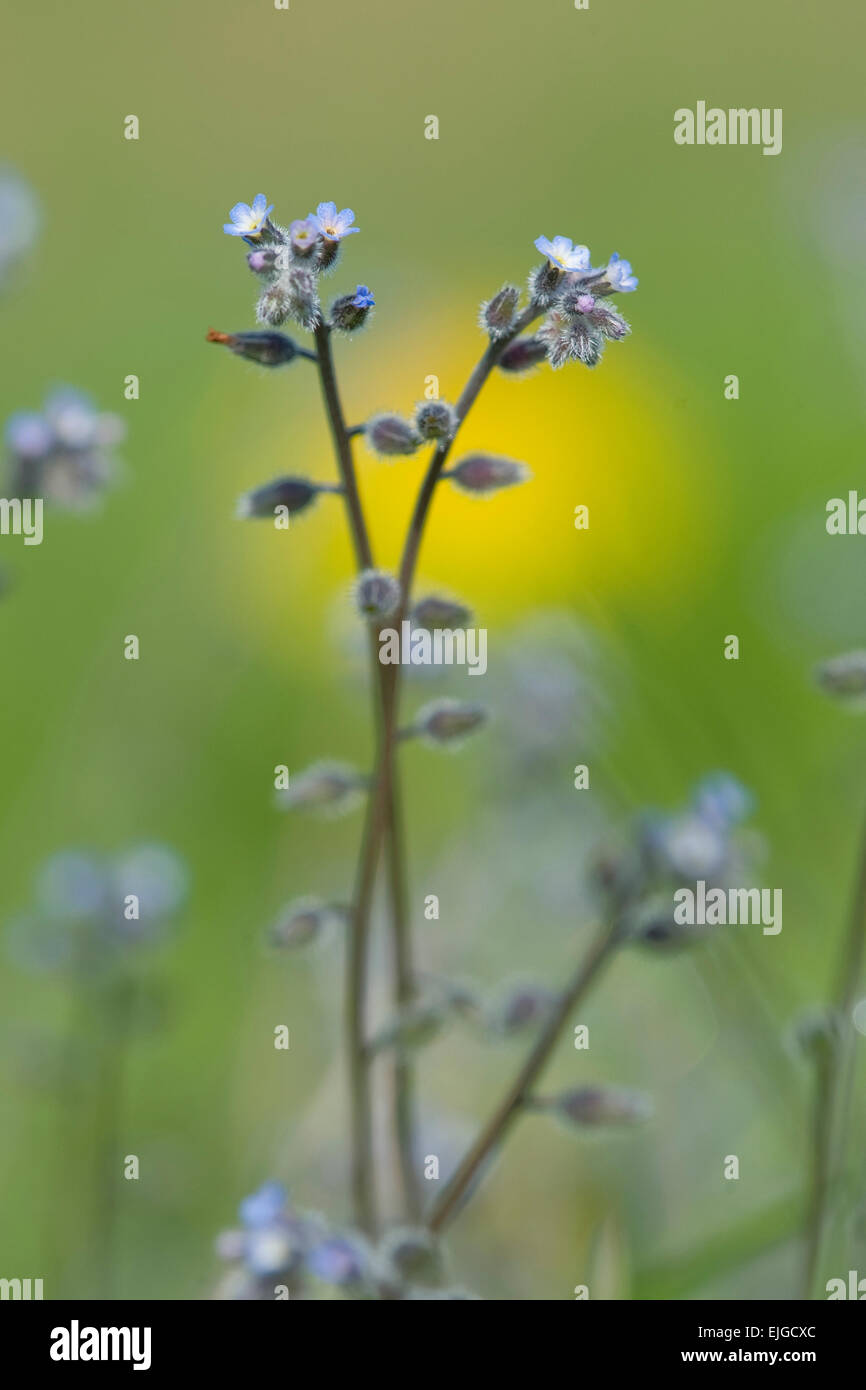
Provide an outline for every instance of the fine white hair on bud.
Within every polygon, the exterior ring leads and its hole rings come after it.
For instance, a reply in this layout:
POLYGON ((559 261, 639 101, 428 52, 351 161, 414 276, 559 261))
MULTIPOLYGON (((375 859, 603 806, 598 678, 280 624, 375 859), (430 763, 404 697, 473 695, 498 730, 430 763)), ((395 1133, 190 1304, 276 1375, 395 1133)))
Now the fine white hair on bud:
POLYGON ((507 335, 513 327, 520 298, 520 290, 512 284, 506 284, 493 297, 481 304, 480 323, 493 342, 507 335))
POLYGON ((534 335, 517 338, 505 348, 497 364, 501 371, 516 374, 528 371, 546 360, 547 356, 547 346, 542 339, 534 335))
POLYGON ((450 439, 455 431, 457 424, 456 412, 453 406, 447 402, 439 400, 419 402, 416 407, 414 417, 414 424, 418 434, 425 440, 450 439))
POLYGON ((321 489, 307 479, 296 477, 282 477, 240 496, 236 509, 236 516, 240 519, 274 519, 276 508, 283 507, 291 515, 301 512, 310 506, 321 489))
POLYGON ((265 287, 260 296, 256 308, 256 317, 258 322, 273 327, 278 327, 285 323, 290 314, 292 306, 292 295, 285 276, 280 276, 265 287))
POLYGON ((315 898, 302 898, 289 903, 281 910, 270 929, 268 938, 271 945, 283 949, 291 949, 307 946, 318 940, 335 925, 345 921, 346 914, 344 909, 315 898))
POLYGON ((442 697, 427 704, 419 711, 413 723, 404 733, 404 737, 419 736, 435 746, 458 747, 468 736, 486 723, 489 714, 482 706, 448 697, 442 697))
POLYGON ((435 1236, 424 1227, 394 1227, 383 1236, 379 1249, 380 1256, 397 1281, 405 1280, 428 1287, 440 1285, 444 1274, 444 1263, 441 1250, 435 1236))
POLYGON ((412 608, 411 619, 414 626, 432 631, 438 629, 455 629, 467 626, 471 618, 471 610, 466 606, 458 602, 439 595, 429 595, 418 600, 412 608))
POLYGON ((604 1086, 585 1086, 569 1090, 551 1098, 534 1098, 528 1102, 529 1108, 550 1111, 571 1125, 590 1127, 612 1125, 625 1125, 641 1123, 651 1118, 653 1111, 652 1101, 644 1094, 620 1088, 604 1086))
POLYGON ((529 278, 529 291, 532 302, 539 308, 548 308, 554 303, 558 296, 565 280, 565 272, 547 260, 532 271, 529 278))
POLYGON ((396 413, 385 413, 372 417, 365 426, 366 440, 373 451, 384 457, 410 455, 419 448, 421 441, 412 423, 396 413))
POLYGON ((373 620, 385 619, 392 616, 399 608, 401 597, 401 589, 398 579, 388 572, 369 568, 359 576, 354 587, 354 596, 357 607, 363 617, 373 620))
POLYGON ((525 464, 506 457, 479 452, 465 457, 452 469, 441 476, 449 478, 460 490, 473 495, 485 495, 526 481, 532 475, 525 464))
POLYGON ((863 707, 866 703, 866 650, 859 649, 850 651, 827 660, 818 666, 815 673, 818 685, 828 694, 856 707, 863 707))
POLYGON ((311 766, 291 780, 288 788, 276 792, 277 805, 282 809, 297 809, 318 812, 328 815, 340 815, 355 807, 367 785, 367 778, 356 770, 344 764, 335 762, 321 762, 311 766))

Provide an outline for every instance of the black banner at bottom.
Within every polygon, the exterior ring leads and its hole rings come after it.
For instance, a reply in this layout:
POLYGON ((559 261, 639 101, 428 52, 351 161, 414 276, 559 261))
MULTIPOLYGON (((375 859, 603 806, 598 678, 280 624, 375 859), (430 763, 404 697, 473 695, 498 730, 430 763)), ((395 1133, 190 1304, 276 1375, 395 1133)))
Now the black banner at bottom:
MULTIPOLYGON (((382 1332, 407 1328, 399 1314, 396 1323, 369 1323, 369 1312, 337 1311, 333 1302, 318 1309, 308 1301, 292 1303, 144 1302, 7 1302, 0 1303, 4 1359, 17 1365, 19 1376, 34 1370, 54 1378, 98 1375, 100 1370, 159 1377, 167 1371, 248 1375, 269 1369, 289 1372, 300 1344, 293 1340, 301 1332, 326 1339, 329 1379, 341 1359, 358 1366, 369 1359, 382 1332), (349 1331, 352 1340, 341 1341, 333 1334, 349 1331)), ((601 1362, 611 1371, 753 1367, 807 1367, 826 1375, 861 1363, 864 1328, 864 1313, 841 1302, 587 1302, 575 1302, 552 1327, 555 1336, 569 1339, 546 1347, 558 1358, 571 1345, 576 1369, 601 1362)), ((518 1340, 529 1356, 532 1346, 539 1353, 538 1325, 513 1319, 500 1339, 485 1336, 483 1358, 488 1368, 496 1362, 499 1347, 511 1359, 518 1340)), ((441 1355, 443 1368, 454 1370, 454 1347, 431 1313, 418 1330, 431 1333, 420 1364, 429 1371, 441 1355)), ((464 1350, 479 1333, 487 1333, 486 1312, 478 1307, 470 1322, 454 1324, 464 1350)), ((400 1359, 406 1374, 405 1347, 400 1359)))

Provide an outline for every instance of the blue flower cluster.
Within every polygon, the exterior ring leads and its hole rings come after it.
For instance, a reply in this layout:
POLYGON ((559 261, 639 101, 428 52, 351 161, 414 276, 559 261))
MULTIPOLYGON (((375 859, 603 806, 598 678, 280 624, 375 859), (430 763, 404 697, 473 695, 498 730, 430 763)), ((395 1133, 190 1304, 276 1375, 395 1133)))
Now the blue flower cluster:
POLYGON ((12 473, 9 486, 13 496, 38 496, 62 509, 81 510, 94 505, 111 481, 116 467, 113 450, 125 437, 125 423, 114 414, 100 412, 88 396, 74 388, 63 386, 49 394, 40 412, 24 411, 13 414, 5 425, 5 442, 12 473))
POLYGON ((296 1210, 282 1184, 269 1180, 239 1204, 239 1227, 223 1232, 217 1239, 217 1253, 230 1266, 215 1295, 222 1300, 261 1301, 285 1298, 313 1300, 334 1299, 389 1300, 470 1297, 461 1290, 447 1288, 438 1242, 424 1229, 394 1228, 376 1245, 355 1231, 333 1230, 321 1215, 296 1210))
MULTIPOLYGON (((238 203, 230 211, 230 221, 224 224, 224 233, 242 239, 253 248, 247 258, 249 267, 260 279, 263 286, 256 309, 258 321, 269 328, 279 327, 290 320, 311 331, 324 321, 318 293, 319 275, 335 265, 342 241, 361 230, 354 225, 355 215, 349 207, 339 210, 334 202, 320 202, 315 212, 282 227, 271 220, 272 205, 263 194, 257 194, 252 204, 238 203)), ((375 302, 373 294, 366 285, 358 285, 354 293, 337 300, 331 307, 330 327, 350 333, 362 326, 375 302)), ((210 340, 226 341, 224 335, 210 340)))
POLYGON ((159 942, 168 923, 180 910, 188 890, 188 874, 185 864, 173 850, 161 844, 139 844, 115 856, 103 856, 76 850, 63 851, 47 859, 38 872, 31 906, 9 924, 6 934, 7 953, 19 966, 32 972, 60 971, 91 975, 110 969, 124 959, 132 947, 159 942))

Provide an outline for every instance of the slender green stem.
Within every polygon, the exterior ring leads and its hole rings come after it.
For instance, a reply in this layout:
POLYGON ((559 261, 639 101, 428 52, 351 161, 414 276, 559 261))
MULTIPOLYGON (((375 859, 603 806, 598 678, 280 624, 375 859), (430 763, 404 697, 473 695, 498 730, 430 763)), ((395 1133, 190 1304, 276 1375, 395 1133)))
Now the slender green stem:
MULTIPOLYGON (((451 438, 443 441, 434 452, 419 491, 409 528, 401 562, 399 575, 404 606, 408 604, 409 596, 426 524, 435 489, 456 437, 456 429, 451 438)), ((508 345, 528 327, 542 312, 533 301, 524 311, 506 336, 491 342, 474 369, 456 405, 457 429, 461 426, 478 397, 482 388, 508 345)))
MULTIPOLYGON (((399 796, 394 774, 399 696, 399 667, 382 668, 375 639, 370 656, 377 670, 379 702, 377 706, 378 742, 374 773, 357 870, 347 972, 346 1001, 348 1061, 352 1119, 352 1184, 356 1221, 367 1230, 376 1226, 373 1185, 371 1100, 364 1013, 367 984, 367 955, 370 915, 382 837, 388 836, 394 967, 394 997, 398 1010, 411 1000, 415 987, 405 888, 405 864, 399 796)), ((358 568, 373 567, 372 554, 355 478, 350 441, 357 430, 347 427, 338 394, 328 324, 320 323, 315 330, 318 368, 345 496, 358 568)), ((395 1063, 394 1086, 395 1136, 407 1207, 411 1215, 419 1210, 420 1199, 414 1166, 411 1063, 399 1057, 395 1063)), ((408 605, 411 584, 433 495, 455 436, 434 450, 409 526, 400 567, 402 602, 398 622, 408 605)), ((517 320, 511 333, 487 346, 456 406, 458 429, 508 344, 542 312, 533 302, 517 320)))
POLYGON ((351 534, 359 569, 371 568, 373 564, 372 552, 357 485, 349 436, 338 391, 330 339, 330 325, 320 320, 315 327, 314 334, 317 350, 317 362, 324 399, 346 502, 351 534))
POLYGON ((435 1203, 427 1222, 433 1231, 440 1232, 454 1217, 467 1190, 514 1123, 549 1059, 568 1017, 596 981, 620 940, 616 927, 607 926, 598 933, 562 995, 554 1011, 537 1038, 515 1078, 435 1203))
MULTIPOLYGON (((391 818, 387 847, 388 871, 392 912, 392 929, 394 984, 394 1000, 398 1014, 406 1009, 415 995, 415 973, 407 898, 406 865, 399 772, 393 759, 390 768, 390 796, 391 818)), ((414 1068, 411 1057, 399 1047, 393 1057, 393 1110, 394 1136, 407 1214, 412 1221, 420 1220, 422 1208, 420 1187, 414 1143, 415 1122, 414 1111, 414 1068)))
POLYGON ((829 1203, 838 1156, 844 1148, 845 1132, 853 1075, 851 1058, 852 1024, 851 1014, 858 995, 866 950, 866 827, 865 823, 860 842, 858 865, 848 927, 840 961, 833 998, 833 1008, 840 1035, 831 1042, 827 1055, 818 1059, 813 1107, 811 1181, 806 1220, 806 1245, 803 1275, 803 1298, 812 1299, 820 1267, 829 1203))
MULTIPOLYGON (((396 970, 395 997, 399 1008, 412 996, 412 969, 407 924, 404 850, 399 807, 393 782, 391 684, 387 669, 379 661, 379 633, 370 629, 370 658, 374 697, 374 717, 377 730, 376 771, 368 805, 357 866, 346 974, 347 1067, 349 1082, 352 1146, 351 1182, 356 1223, 372 1232, 377 1224, 373 1169, 372 1094, 365 1013, 368 983, 368 942, 377 868, 383 834, 387 840, 389 856, 389 883, 396 970)), ((315 331, 320 379, 339 469, 358 570, 373 567, 373 556, 355 476, 351 438, 360 431, 346 426, 337 385, 328 325, 320 322, 315 331)), ((395 1123, 398 1153, 409 1215, 418 1211, 413 1164, 411 1078, 402 1069, 395 1079, 395 1123)))

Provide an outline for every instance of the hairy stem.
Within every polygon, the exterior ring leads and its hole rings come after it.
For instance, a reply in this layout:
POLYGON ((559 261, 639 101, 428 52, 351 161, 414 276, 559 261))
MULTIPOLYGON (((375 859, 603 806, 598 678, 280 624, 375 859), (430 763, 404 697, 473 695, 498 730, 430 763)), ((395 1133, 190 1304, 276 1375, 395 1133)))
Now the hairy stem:
MULTIPOLYGON (((352 1144, 351 1183, 355 1220, 362 1229, 373 1231, 377 1221, 373 1171, 372 1098, 365 1014, 368 978, 368 939, 378 860, 383 834, 388 838, 389 882, 395 958, 395 1001, 402 1008, 412 995, 412 969, 408 934, 402 826, 393 775, 393 714, 391 710, 392 687, 386 668, 378 661, 379 643, 377 630, 370 628, 370 655, 377 739, 375 780, 369 799, 356 872, 346 974, 346 1019, 352 1144)), ((360 430, 346 425, 337 385, 328 325, 320 322, 315 329, 319 374, 338 465, 358 571, 373 567, 373 555, 356 481, 351 440, 360 430)), ((417 1215, 417 1185, 413 1169, 411 1072, 398 1063, 395 1081, 395 1126, 397 1147, 408 1214, 417 1215)))
POLYGON ((851 1063, 851 1013, 858 994, 866 946, 866 827, 864 823, 848 929, 843 948, 833 999, 833 1006, 840 1032, 838 1038, 833 1039, 828 1053, 818 1061, 813 1109, 811 1182, 806 1221, 806 1246, 803 1276, 803 1298, 810 1299, 813 1295, 820 1264, 834 1169, 834 1145, 838 1135, 839 1152, 843 1149, 853 1070, 851 1063))
POLYGON ((562 995, 556 1008, 540 1033, 514 1080, 432 1208, 428 1222, 432 1231, 439 1232, 453 1219, 468 1188, 506 1135, 532 1091, 552 1052, 571 1011, 585 997, 619 942, 620 937, 616 927, 607 926, 599 932, 562 995))
MULTIPOLYGON (((419 491, 404 548, 399 574, 404 606, 408 603, 413 577, 434 492, 456 437, 456 429, 451 438, 443 441, 434 452, 419 491)), ((524 311, 506 336, 491 342, 473 371, 456 405, 457 429, 461 426, 506 347, 534 321, 542 312, 533 301, 524 311)))
MULTIPOLYGON (((390 820, 387 847, 388 874, 392 914, 392 938, 394 985, 394 1001, 398 1014, 407 1009, 415 994, 415 974, 407 897, 406 866, 399 772, 392 757, 389 776, 390 820)), ((410 1057, 403 1049, 397 1048, 393 1060, 393 1110, 394 1138, 407 1216, 415 1222, 421 1217, 421 1197, 414 1144, 414 1067, 410 1057)))

